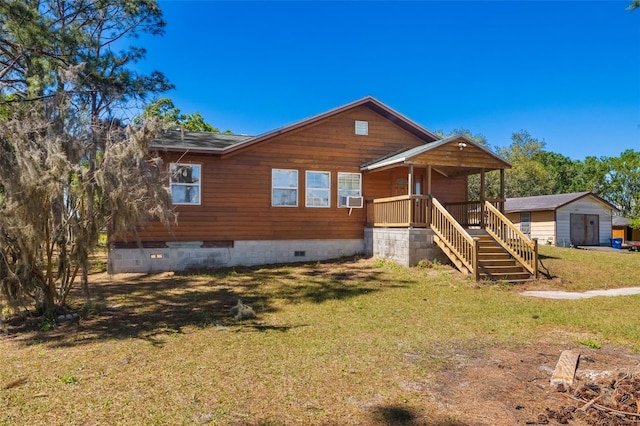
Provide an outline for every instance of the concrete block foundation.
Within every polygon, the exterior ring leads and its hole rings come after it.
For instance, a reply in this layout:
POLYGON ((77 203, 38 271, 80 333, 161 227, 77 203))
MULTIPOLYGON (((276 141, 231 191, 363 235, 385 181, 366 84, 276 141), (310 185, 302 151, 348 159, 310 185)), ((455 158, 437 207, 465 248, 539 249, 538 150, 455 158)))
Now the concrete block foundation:
POLYGON ((242 265, 244 266, 326 260, 366 253, 364 239, 347 239, 345 240, 307 240, 263 241, 234 241, 231 247, 208 247, 200 241, 167 243, 165 248, 112 248, 108 251, 108 273, 150 273, 168 271, 182 271, 192 269, 207 269, 242 265))
POLYGON ((365 240, 366 248, 365 253, 369 256, 392 260, 397 263, 407 267, 417 265, 420 261, 425 259, 433 261, 436 260, 442 263, 449 263, 448 259, 438 246, 434 244, 433 238, 434 234, 432 230, 421 228, 367 228, 365 231, 365 240))

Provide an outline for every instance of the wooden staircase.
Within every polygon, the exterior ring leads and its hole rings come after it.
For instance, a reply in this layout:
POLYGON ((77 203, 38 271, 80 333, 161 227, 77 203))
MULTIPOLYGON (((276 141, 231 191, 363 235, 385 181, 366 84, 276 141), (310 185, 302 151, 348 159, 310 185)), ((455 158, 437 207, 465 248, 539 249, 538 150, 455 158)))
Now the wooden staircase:
POLYGON ((445 239, 436 234, 434 237, 434 243, 438 246, 454 265, 458 270, 462 272, 466 275, 473 274, 473 268, 469 265, 463 262, 458 254, 447 244, 445 239))
POLYGON ((523 234, 500 212, 486 201, 481 212, 481 217, 486 218, 482 232, 472 236, 434 197, 432 203, 430 227, 434 233, 434 242, 462 273, 472 275, 477 280, 503 280, 511 282, 521 282, 537 278, 537 240, 531 240, 523 234))
POLYGON ((488 234, 474 235, 478 240, 478 278, 481 280, 502 280, 514 283, 528 281, 532 279, 532 274, 528 271, 505 250, 488 234))

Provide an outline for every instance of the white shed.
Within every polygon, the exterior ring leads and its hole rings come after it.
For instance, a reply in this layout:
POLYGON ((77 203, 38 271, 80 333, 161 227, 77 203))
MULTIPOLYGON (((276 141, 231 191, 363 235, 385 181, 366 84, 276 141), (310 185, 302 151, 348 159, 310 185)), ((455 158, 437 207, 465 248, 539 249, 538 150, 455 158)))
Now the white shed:
POLYGON ((577 192, 579 193, 559 194, 506 199, 504 210, 505 214, 524 233, 533 238, 537 238, 540 244, 546 244, 564 247, 575 246, 609 245, 612 233, 612 212, 619 211, 615 206, 591 192, 577 192))

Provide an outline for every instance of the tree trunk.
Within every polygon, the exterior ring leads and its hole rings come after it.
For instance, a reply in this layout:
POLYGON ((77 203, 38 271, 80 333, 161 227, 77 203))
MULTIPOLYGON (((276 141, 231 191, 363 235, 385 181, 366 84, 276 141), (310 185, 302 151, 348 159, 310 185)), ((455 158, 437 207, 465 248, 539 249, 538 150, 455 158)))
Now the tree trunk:
POLYGON ((88 262, 87 260, 83 260, 82 265, 82 275, 81 282, 84 298, 87 305, 91 303, 91 298, 89 285, 88 280, 88 262))
POLYGON ((38 313, 43 315, 54 314, 57 307, 55 301, 55 289, 45 283, 42 283, 41 288, 43 293, 42 296, 42 301, 36 301, 36 305, 39 312, 38 313))

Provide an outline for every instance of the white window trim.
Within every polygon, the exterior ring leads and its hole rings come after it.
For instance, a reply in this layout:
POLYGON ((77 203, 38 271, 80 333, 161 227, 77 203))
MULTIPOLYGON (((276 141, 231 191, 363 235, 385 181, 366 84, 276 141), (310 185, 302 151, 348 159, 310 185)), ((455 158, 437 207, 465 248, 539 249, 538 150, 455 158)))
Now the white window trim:
POLYGON ((295 169, 272 168, 271 179, 271 206, 274 207, 293 208, 298 207, 299 203, 299 170, 295 169), (277 170, 292 172, 296 172, 296 188, 288 187, 277 187, 273 185, 273 172, 277 170), (273 193, 274 189, 292 190, 295 189, 296 191, 296 201, 295 205, 286 205, 274 204, 274 198, 273 193))
POLYGON ((521 212, 520 215, 520 230, 526 235, 531 235, 531 213, 530 211, 528 212, 521 212), (528 230, 523 229, 523 224, 527 224, 528 230), (523 220, 525 214, 528 217, 526 221, 523 220))
POLYGON ((172 205, 197 206, 202 205, 202 188, 203 172, 203 168, 201 163, 191 163, 171 162, 169 166, 169 190, 171 195, 172 201, 172 205), (199 178, 200 180, 196 183, 177 183, 172 182, 172 167, 175 166, 198 166, 200 170, 200 174, 199 178), (172 186, 198 186, 198 203, 189 202, 191 203, 174 203, 173 201, 172 186))
POLYGON ((340 188, 340 176, 343 175, 358 175, 359 177, 359 183, 358 196, 362 197, 362 173, 350 172, 338 172, 337 175, 338 175, 337 180, 337 201, 336 205, 340 208, 351 208, 345 205, 340 205, 340 195, 341 197, 340 188))
POLYGON ((331 171, 307 170, 305 173, 305 207, 312 208, 331 208, 331 171), (309 173, 321 173, 328 174, 329 177, 328 188, 324 189, 325 188, 311 188, 326 191, 328 192, 327 200, 329 205, 324 206, 308 205, 308 192, 309 194, 308 179, 309 173))

